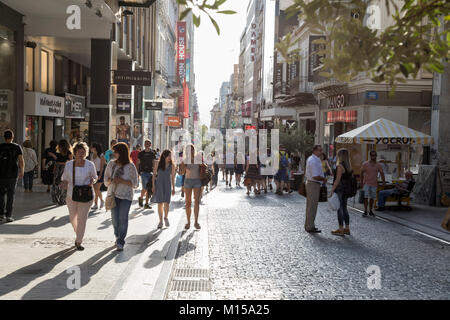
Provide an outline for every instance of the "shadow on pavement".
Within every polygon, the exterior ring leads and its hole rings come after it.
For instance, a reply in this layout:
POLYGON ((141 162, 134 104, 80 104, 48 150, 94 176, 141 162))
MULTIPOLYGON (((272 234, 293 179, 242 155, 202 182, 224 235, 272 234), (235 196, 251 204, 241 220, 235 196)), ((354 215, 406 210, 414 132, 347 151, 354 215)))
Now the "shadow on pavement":
POLYGON ((49 228, 58 228, 70 223, 69 216, 63 216, 56 219, 56 217, 52 217, 49 221, 39 224, 32 225, 16 224, 18 223, 8 224, 3 224, 0 229, 2 234, 16 234, 29 235, 45 230, 49 228))
POLYGON ((60 299, 87 285, 93 276, 99 272, 102 267, 110 261, 117 255, 117 251, 110 251, 116 247, 110 247, 98 253, 80 265, 79 265, 81 273, 81 286, 77 289, 69 289, 67 285, 67 280, 73 275, 64 271, 51 279, 48 279, 40 283, 28 291, 22 298, 25 300, 36 300, 43 299, 42 294, 43 292, 47 293, 45 299, 60 299))
POLYGON ((76 252, 75 248, 69 248, 56 253, 34 263, 17 270, 7 275, 0 279, 0 297, 14 291, 18 290, 26 286, 31 282, 40 277, 50 272, 57 265, 69 257, 76 252))

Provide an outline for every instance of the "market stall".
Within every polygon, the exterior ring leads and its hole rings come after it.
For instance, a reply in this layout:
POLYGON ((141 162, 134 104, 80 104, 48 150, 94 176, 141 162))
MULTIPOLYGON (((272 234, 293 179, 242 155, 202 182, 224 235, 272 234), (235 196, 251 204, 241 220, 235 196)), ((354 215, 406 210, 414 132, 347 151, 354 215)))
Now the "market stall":
POLYGON ((335 141, 338 145, 343 145, 352 150, 359 150, 359 157, 352 153, 352 165, 359 169, 363 158, 368 159, 369 150, 376 150, 380 161, 385 169, 386 175, 389 180, 396 180, 404 175, 405 170, 410 170, 417 174, 419 166, 422 162, 422 158, 424 153, 424 147, 433 143, 433 139, 428 135, 386 119, 381 118, 375 121, 338 136, 335 141), (358 163, 355 159, 359 159, 358 163))

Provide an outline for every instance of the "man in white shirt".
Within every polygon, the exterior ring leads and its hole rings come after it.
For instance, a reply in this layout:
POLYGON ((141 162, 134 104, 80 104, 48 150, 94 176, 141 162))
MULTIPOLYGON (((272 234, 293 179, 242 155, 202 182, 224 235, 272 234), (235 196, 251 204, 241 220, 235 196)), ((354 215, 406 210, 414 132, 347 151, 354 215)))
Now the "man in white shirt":
POLYGON ((318 205, 320 193, 320 189, 322 184, 328 182, 324 175, 320 158, 319 158, 322 153, 322 148, 319 144, 313 147, 313 153, 307 160, 305 173, 306 185, 307 200, 306 209, 305 230, 310 233, 320 233, 321 231, 315 227, 315 221, 318 205))

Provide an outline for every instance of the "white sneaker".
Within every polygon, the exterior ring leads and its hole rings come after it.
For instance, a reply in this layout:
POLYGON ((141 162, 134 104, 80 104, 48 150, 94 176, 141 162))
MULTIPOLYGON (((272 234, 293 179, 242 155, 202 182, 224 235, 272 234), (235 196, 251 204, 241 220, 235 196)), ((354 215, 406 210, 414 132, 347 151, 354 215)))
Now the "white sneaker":
POLYGON ((100 206, 100 210, 101 209, 104 207, 105 203, 102 199, 100 206))

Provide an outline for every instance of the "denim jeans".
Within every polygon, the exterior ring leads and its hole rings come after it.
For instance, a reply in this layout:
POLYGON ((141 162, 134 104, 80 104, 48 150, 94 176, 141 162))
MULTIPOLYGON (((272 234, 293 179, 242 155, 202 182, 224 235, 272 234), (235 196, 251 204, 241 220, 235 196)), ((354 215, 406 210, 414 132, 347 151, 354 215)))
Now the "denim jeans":
POLYGON ((12 178, 14 179, 0 179, 0 216, 12 217, 12 213, 15 195, 15 190, 17 183, 17 178, 12 178), (6 213, 5 210, 5 194, 7 198, 6 205, 6 213))
POLYGON ((33 184, 34 174, 34 170, 27 172, 24 173, 23 181, 25 190, 32 190, 33 184))
POLYGON ((385 203, 387 198, 392 195, 395 191, 395 189, 389 189, 387 190, 383 190, 379 192, 378 199, 378 207, 385 207, 385 203))
POLYGON ((116 205, 111 211, 112 215, 112 223, 114 228, 114 232, 116 239, 116 243, 120 245, 125 245, 125 239, 127 234, 128 226, 128 217, 132 202, 132 201, 124 199, 120 199, 115 197, 116 205))
POLYGON ((345 224, 345 226, 349 226, 349 213, 347 207, 347 197, 344 196, 342 192, 338 192, 337 194, 339 198, 340 202, 340 207, 338 211, 337 210, 337 214, 339 225, 340 226, 344 226, 344 222, 345 224))

